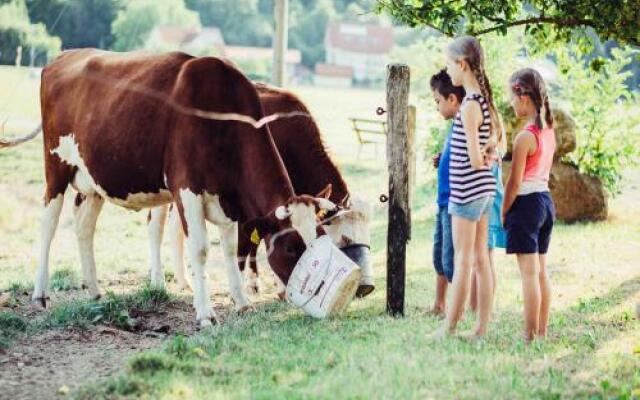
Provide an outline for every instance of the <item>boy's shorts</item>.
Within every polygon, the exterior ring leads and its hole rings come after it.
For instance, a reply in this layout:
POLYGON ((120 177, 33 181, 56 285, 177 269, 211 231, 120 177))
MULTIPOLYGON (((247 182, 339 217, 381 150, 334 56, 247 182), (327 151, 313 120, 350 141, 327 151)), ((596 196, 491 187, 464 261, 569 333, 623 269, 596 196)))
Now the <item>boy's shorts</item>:
POLYGON ((449 214, 472 221, 479 221, 484 215, 488 215, 493 205, 494 196, 487 196, 464 204, 460 204, 449 202, 448 209, 449 214))
POLYGON ((507 233, 507 246, 506 250, 507 254, 546 254, 548 249, 555 217, 555 210, 553 202, 549 192, 539 192, 525 195, 518 195, 516 199, 505 217, 505 229, 507 233))
POLYGON ((436 217, 436 223, 433 247, 433 264, 435 269, 438 274, 447 278, 448 282, 452 282, 454 270, 454 252, 452 234, 452 229, 451 216, 448 212, 447 206, 438 206, 438 211, 436 217))
POLYGON ((507 236, 505 231, 502 227, 494 226, 489 226, 488 233, 488 247, 491 251, 496 248, 506 248, 507 242, 507 236))
POLYGON ((488 232, 488 248, 491 250, 497 248, 506 248, 506 233, 503 228, 501 220, 502 204, 502 196, 496 196, 493 202, 490 214, 488 232))

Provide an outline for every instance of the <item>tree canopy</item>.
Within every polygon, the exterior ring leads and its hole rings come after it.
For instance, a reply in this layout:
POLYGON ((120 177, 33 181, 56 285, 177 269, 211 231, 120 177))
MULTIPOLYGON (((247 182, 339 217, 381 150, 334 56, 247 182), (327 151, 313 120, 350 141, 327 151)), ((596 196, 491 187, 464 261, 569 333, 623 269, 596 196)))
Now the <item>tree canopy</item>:
POLYGON ((61 37, 63 48, 92 47, 107 48, 111 46, 114 40, 111 29, 112 23, 117 13, 125 4, 125 0, 25 0, 31 21, 45 24, 50 35, 61 37))
POLYGON ((527 32, 540 42, 569 41, 576 38, 583 39, 591 39, 586 28, 590 28, 603 40, 613 39, 625 44, 640 45, 640 0, 512 0, 489 0, 479 1, 457 0, 377 0, 376 12, 386 11, 397 21, 413 27, 424 26, 433 28, 449 36, 465 33, 477 36, 492 32, 506 33, 509 28, 524 25, 527 32))
POLYGON ((116 39, 112 47, 114 50, 125 51, 143 47, 152 29, 156 26, 161 25, 165 25, 177 27, 200 27, 200 21, 198 13, 187 9, 184 4, 183 0, 140 0, 129 2, 123 9, 118 12, 117 16, 112 25, 113 33, 116 39))

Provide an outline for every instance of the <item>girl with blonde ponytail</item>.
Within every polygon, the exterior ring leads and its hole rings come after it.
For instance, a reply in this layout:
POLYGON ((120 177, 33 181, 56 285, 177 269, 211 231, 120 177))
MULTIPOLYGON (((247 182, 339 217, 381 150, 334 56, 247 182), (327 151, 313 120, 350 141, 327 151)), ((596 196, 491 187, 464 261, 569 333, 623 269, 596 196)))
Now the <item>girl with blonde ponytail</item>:
POLYGON ((454 247, 454 271, 451 300, 443 326, 431 335, 435 338, 441 338, 454 333, 463 312, 470 285, 471 271, 475 265, 477 284, 477 320, 475 328, 467 337, 472 340, 482 338, 486 333, 493 302, 493 279, 490 268, 488 249, 488 221, 496 190, 496 180, 491 170, 495 157, 497 144, 502 141, 502 125, 492 98, 492 92, 485 71, 483 51, 477 39, 466 35, 455 40, 447 46, 447 71, 454 85, 464 87, 466 95, 455 118, 451 138, 451 154, 449 166, 450 184, 449 213, 452 217, 452 228, 454 247))

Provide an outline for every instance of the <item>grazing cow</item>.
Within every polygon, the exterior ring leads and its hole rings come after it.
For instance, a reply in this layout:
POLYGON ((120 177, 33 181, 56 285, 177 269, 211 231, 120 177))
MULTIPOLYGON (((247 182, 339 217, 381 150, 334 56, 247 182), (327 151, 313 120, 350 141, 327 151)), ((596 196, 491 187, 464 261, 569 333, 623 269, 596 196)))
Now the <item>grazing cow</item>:
MULTIPOLYGON (((310 196, 295 196, 292 185, 267 126, 247 123, 247 118, 257 121, 263 117, 263 110, 255 88, 237 69, 220 59, 208 57, 197 58, 178 52, 161 55, 138 53, 115 53, 90 49, 65 51, 42 71, 41 102, 46 184, 40 261, 33 297, 45 305, 50 247, 57 225, 66 189, 70 184, 77 192, 74 207, 76 229, 84 280, 93 296, 100 296, 96 280, 93 239, 97 217, 105 200, 135 210, 175 202, 187 243, 193 273, 194 305, 200 326, 207 326, 217 318, 211 306, 205 271, 207 251, 206 219, 220 228, 222 246, 228 271, 241 279, 237 266, 238 221, 247 221, 242 227, 268 242, 270 265, 281 280, 287 282, 293 268, 309 242, 323 231, 316 226, 316 217, 322 202, 310 196)), ((232 294, 239 311, 249 307, 249 302, 241 287, 231 287, 232 294)), ((0 146, 18 144, 19 140, 0 142, 0 146)))
MULTIPOLYGON (((327 215, 324 228, 334 243, 362 268, 363 274, 356 296, 363 297, 374 291, 373 273, 369 255, 370 232, 369 230, 370 206, 362 200, 351 196, 347 186, 338 169, 327 154, 317 123, 311 117, 296 117, 292 118, 279 119, 269 123, 269 127, 278 150, 283 160, 296 193, 309 195, 319 193, 315 197, 326 197, 344 209, 335 215, 327 215)), ((309 111, 300 99, 291 92, 262 84, 255 85, 266 114, 299 112, 309 114, 309 111)), ((149 227, 152 259, 151 268, 152 281, 163 284, 164 278, 160 261, 160 247, 165 210, 157 209, 152 211, 149 227)), ((239 269, 243 272, 248 259, 250 266, 250 274, 247 285, 251 291, 258 292, 256 256, 258 245, 241 231, 238 240, 239 269)), ((177 283, 182 290, 191 286, 186 277, 182 253, 182 232, 172 211, 170 219, 170 236, 177 283)))

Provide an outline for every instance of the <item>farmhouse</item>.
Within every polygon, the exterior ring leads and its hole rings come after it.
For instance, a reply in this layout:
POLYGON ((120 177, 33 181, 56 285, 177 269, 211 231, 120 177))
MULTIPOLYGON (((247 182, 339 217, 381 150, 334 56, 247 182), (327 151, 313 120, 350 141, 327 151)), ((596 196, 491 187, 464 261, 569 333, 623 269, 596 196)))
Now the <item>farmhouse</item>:
POLYGON ((145 44, 146 49, 159 52, 176 50, 183 51, 190 54, 200 56, 219 56, 224 54, 225 44, 221 31, 216 27, 207 27, 203 28, 189 27, 156 26, 151 32, 145 44))
POLYGON ((372 83, 381 82, 384 78, 385 67, 389 60, 389 54, 394 45, 394 34, 391 27, 368 24, 357 24, 341 22, 332 22, 327 25, 324 42, 326 55, 325 60, 326 64, 344 67, 351 67, 353 71, 353 82, 358 83, 372 83))

